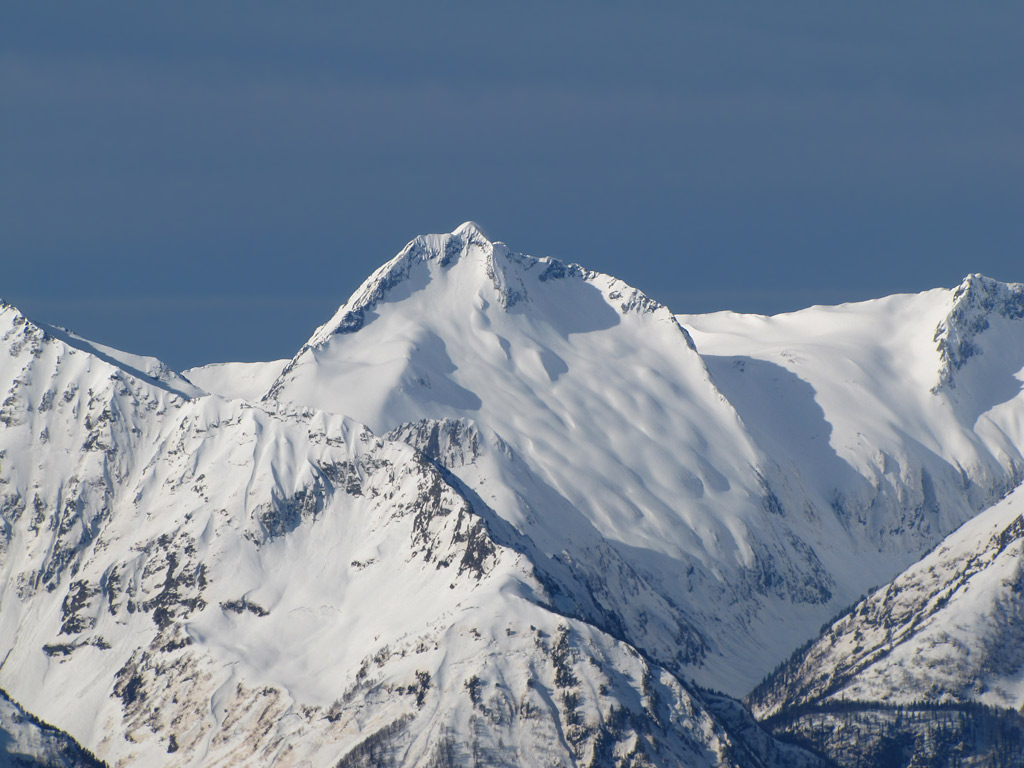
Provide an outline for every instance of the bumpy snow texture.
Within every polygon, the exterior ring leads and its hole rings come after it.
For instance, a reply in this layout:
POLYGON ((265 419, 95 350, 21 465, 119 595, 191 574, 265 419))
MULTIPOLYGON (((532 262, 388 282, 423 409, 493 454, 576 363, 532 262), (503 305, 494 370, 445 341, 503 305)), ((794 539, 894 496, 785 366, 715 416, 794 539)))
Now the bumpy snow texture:
POLYGON ((552 259, 521 256, 467 223, 451 234, 419 237, 369 278, 289 361, 217 364, 176 374, 158 361, 104 347, 0 305, 0 685, 13 698, 0 725, 12 764, 92 765, 90 751, 111 766, 793 766, 942 763, 933 731, 904 727, 902 706, 972 718, 974 731, 947 739, 959 752, 1001 761, 1021 728, 1005 710, 1024 705, 1020 504, 1013 492, 1024 477, 1024 288, 974 275, 957 288, 775 316, 677 315, 617 279, 552 259), (836 622, 829 618, 891 578, 836 622))

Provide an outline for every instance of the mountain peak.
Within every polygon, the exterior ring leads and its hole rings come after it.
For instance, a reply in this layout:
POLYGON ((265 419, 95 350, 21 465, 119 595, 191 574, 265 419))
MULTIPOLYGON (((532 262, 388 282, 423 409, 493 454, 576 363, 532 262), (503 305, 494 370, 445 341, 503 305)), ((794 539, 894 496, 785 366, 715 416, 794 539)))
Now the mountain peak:
MULTIPOLYGON (((532 294, 542 290, 541 285, 566 280, 580 280, 591 284, 604 297, 599 306, 590 305, 597 311, 606 311, 609 304, 623 314, 635 311, 646 313, 662 307, 641 292, 612 277, 549 257, 535 257, 511 251, 503 242, 490 240, 475 222, 466 221, 450 233, 422 235, 411 240, 398 255, 372 273, 326 324, 317 329, 303 348, 321 348, 337 335, 357 332, 377 316, 375 309, 384 304, 404 301, 431 284, 445 285, 443 302, 447 305, 481 301, 494 304, 507 311, 530 300, 532 294)), ((566 307, 556 308, 556 314, 564 314, 566 307)), ((442 307, 435 304, 435 311, 442 311, 442 307)))
POLYGON ((617 359, 638 346, 657 348, 656 360, 636 364, 645 369, 669 359, 705 385, 706 370, 694 352, 692 340, 667 308, 616 278, 548 257, 536 257, 514 252, 501 242, 488 240, 469 221, 451 233, 423 235, 414 239, 394 258, 373 273, 291 359, 261 399, 279 403, 283 395, 298 403, 320 403, 329 411, 346 413, 383 432, 410 418, 472 416, 482 405, 473 387, 491 392, 494 377, 520 380, 528 399, 544 397, 576 359, 581 377, 602 354, 617 359), (357 391, 337 393, 338 376, 362 375, 374 368, 376 394, 353 382, 357 391), (582 354, 574 339, 586 338, 589 352, 582 354), (426 401, 435 409, 421 414, 417 409, 426 401))
POLYGON ((377 305, 388 300, 400 300, 425 287, 438 274, 465 258, 484 262, 486 274, 497 287, 501 280, 494 265, 496 259, 508 255, 508 250, 503 244, 490 241, 475 222, 466 221, 449 234, 422 235, 413 239, 393 258, 372 273, 326 324, 317 329, 306 346, 319 348, 335 335, 352 333, 361 329, 370 318, 370 314, 377 305))
POLYGON ((473 221, 465 221, 451 233, 454 236, 459 236, 468 239, 481 239, 490 242, 480 225, 473 221))
POLYGON ((1005 283, 978 273, 973 273, 966 276, 959 286, 953 291, 951 306, 947 315, 937 325, 933 340, 937 343, 942 363, 939 382, 932 390, 937 392, 941 388, 955 387, 954 376, 970 359, 981 354, 983 350, 979 337, 991 327, 994 322, 1024 320, 1024 283, 1005 283))

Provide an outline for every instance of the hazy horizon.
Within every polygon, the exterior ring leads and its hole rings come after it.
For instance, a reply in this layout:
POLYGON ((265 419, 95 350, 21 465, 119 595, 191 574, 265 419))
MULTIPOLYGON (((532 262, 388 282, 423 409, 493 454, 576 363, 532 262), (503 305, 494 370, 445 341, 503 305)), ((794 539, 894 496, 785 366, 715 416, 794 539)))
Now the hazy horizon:
POLYGON ((220 360, 255 360, 288 357, 370 273, 419 233, 448 231, 470 218, 517 251, 556 257, 615 275, 682 313, 731 310, 767 313, 953 285, 972 272, 1021 281, 1024 105, 1019 98, 1024 51, 1017 43, 1024 7, 1004 5, 979 10, 951 3, 847 6, 805 2, 769 7, 750 2, 720 6, 656 3, 639 6, 528 3, 505 9, 457 3, 309 5, 298 10, 269 4, 185 3, 166 9, 111 1, 50 11, 36 6, 7 7, 0 30, 0 144, 4 277, 0 295, 42 322, 62 325, 104 344, 160 357, 177 369, 220 360))

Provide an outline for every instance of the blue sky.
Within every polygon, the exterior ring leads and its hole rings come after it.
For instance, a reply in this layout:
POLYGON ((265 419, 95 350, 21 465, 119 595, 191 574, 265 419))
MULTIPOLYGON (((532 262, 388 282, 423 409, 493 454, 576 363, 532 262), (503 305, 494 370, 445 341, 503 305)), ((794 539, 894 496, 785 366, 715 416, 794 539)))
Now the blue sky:
POLYGON ((957 283, 968 271, 1024 281, 1024 45, 1024 5, 1017 3, 890 2, 580 3, 227 3, 2 3, 0 15, 0 295, 41 321, 65 325, 97 341, 160 357, 178 368, 219 360, 289 357, 371 271, 418 233, 448 231, 469 218, 517 250, 562 258, 617 275, 683 313, 727 309, 769 313, 957 283))

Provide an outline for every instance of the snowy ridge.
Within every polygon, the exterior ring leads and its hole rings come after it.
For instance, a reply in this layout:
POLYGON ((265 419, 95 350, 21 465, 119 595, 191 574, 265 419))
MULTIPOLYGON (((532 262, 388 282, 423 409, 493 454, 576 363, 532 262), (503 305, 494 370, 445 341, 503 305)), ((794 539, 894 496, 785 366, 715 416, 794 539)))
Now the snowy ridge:
POLYGON ((833 307, 817 307, 771 318, 724 313, 679 317, 688 326, 717 384, 736 406, 757 441, 811 497, 866 518, 867 532, 881 547, 892 543, 895 522, 926 549, 937 543, 936 533, 950 531, 1020 483, 1024 435, 1015 416, 1022 406, 1016 350, 1024 336, 1024 323, 980 334, 974 343, 992 345, 1003 353, 977 357, 958 374, 966 383, 954 398, 946 391, 932 392, 944 366, 942 347, 934 341, 937 330, 958 314, 956 291, 937 290, 833 307))
POLYGON ((953 533, 922 560, 824 627, 819 638, 800 649, 750 694, 747 701, 776 735, 827 756, 844 768, 902 765, 965 765, 1020 766, 1024 752, 1024 717, 1021 713, 1022 625, 1022 574, 1024 570, 1024 495, 1018 490, 953 533))
POLYGON ((258 401, 281 373, 288 360, 278 360, 267 362, 241 363, 216 363, 185 370, 181 375, 207 393, 215 394, 225 398, 258 401))
MULTIPOLYGON (((451 233, 419 236, 408 243, 400 253, 373 273, 338 310, 328 322, 318 328, 269 388, 263 400, 276 400, 289 375, 316 350, 325 347, 335 335, 356 333, 375 317, 374 308, 387 301, 401 301, 459 262, 468 262, 486 276, 497 304, 506 310, 529 299, 524 281, 540 283, 569 279, 593 283, 622 313, 662 311, 665 316, 670 314, 657 302, 618 279, 549 257, 532 257, 510 251, 504 243, 489 241, 474 222, 466 222, 451 233)), ((692 347, 688 334, 679 326, 680 333, 692 347)))
MULTIPOLYGON (((334 334, 356 332, 367 322, 369 313, 405 282, 418 280, 421 276, 413 274, 417 267, 433 262, 441 269, 447 269, 459 260, 477 260, 481 262, 502 307, 507 309, 528 298, 519 270, 531 271, 538 282, 571 278, 606 283, 609 297, 621 301, 620 309, 623 313, 636 310, 654 312, 660 305, 639 291, 614 278, 548 257, 535 258, 512 252, 502 242, 490 242, 474 222, 465 222, 450 234, 420 236, 409 242, 400 253, 373 273, 327 323, 316 330, 306 346, 313 347, 323 346, 334 334)), ((409 290, 416 290, 418 286, 404 286, 409 290)))
POLYGON ((771 318, 730 313, 679 317, 688 327, 718 386, 737 408, 753 438, 783 471, 772 487, 785 500, 785 486, 808 499, 813 508, 833 507, 852 535, 891 555, 888 562, 867 567, 873 573, 891 573, 893 561, 908 565, 947 533, 1015 488, 1024 476, 1021 385, 1018 374, 1024 363, 1020 354, 1024 323, 1000 325, 977 336, 976 343, 995 352, 975 357, 957 375, 963 383, 955 395, 933 390, 943 365, 941 349, 935 342, 936 329, 955 309, 955 291, 938 290, 833 307, 817 307, 771 318))
MULTIPOLYGON (((571 603, 592 604, 610 632, 617 622, 626 639, 678 673, 741 694, 799 639, 799 626, 773 634, 763 631, 759 614, 767 603, 780 619, 793 616, 793 604, 826 605, 836 586, 799 523, 763 511, 779 502, 771 490, 773 464, 749 439, 735 410, 713 383, 691 340, 670 311, 613 278, 554 261, 510 253, 503 245, 487 243, 474 227, 415 240, 390 267, 377 273, 296 356, 264 398, 265 404, 290 403, 350 415, 382 434, 422 420, 468 420, 500 438, 515 456, 478 473, 471 465, 445 467, 492 505, 495 515, 537 546, 539 568, 574 571, 571 603), (373 307, 353 332, 350 312, 373 307), (767 658, 749 652, 748 642, 768 645, 767 658), (508 285, 517 285, 515 302, 508 300, 508 285)), ((814 535, 829 539, 844 535, 841 526, 827 520, 814 535)))
MULTIPOLYGON (((60 340, 69 346, 101 359, 137 378, 167 389, 181 397, 188 398, 203 396, 206 392, 196 386, 184 376, 175 372, 157 358, 129 353, 87 340, 67 329, 57 326, 39 325, 38 328, 46 335, 60 340)), ((11 311, 17 312, 12 306, 11 311)))
MULTIPOLYGON (((576 618, 562 615, 523 554, 494 541, 472 500, 411 446, 377 437, 345 417, 283 405, 271 414, 246 402, 210 396, 188 399, 54 337, 8 308, 1 315, 0 391, 5 391, 0 438, 0 568, 0 642, 4 649, 0 683, 35 713, 64 729, 113 765, 362 765, 443 766, 476 760, 574 765, 748 765, 749 724, 735 737, 686 684, 621 641, 576 618)), ((778 744, 754 727, 760 765, 816 764, 813 758, 778 744)))

